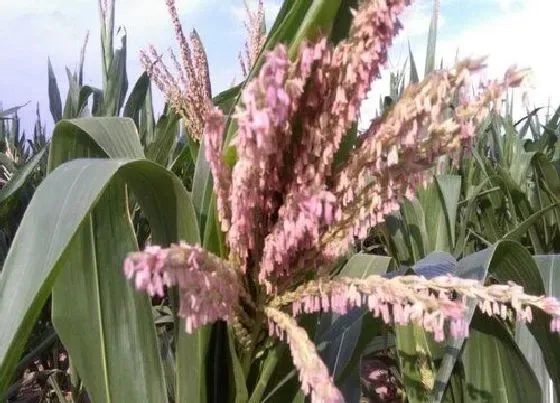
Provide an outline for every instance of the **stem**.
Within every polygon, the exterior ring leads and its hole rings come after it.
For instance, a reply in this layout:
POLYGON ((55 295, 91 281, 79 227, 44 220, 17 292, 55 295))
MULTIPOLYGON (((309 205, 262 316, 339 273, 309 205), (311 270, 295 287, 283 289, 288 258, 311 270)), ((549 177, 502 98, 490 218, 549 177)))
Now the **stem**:
POLYGON ((60 402, 64 402, 67 401, 55 377, 55 373, 48 378, 48 381, 51 386, 54 390, 55 393, 57 397, 60 402))
POLYGON ((462 200, 457 203, 458 206, 465 204, 481 196, 483 196, 500 190, 502 188, 498 187, 493 187, 493 188, 486 190, 476 194, 476 195, 471 198, 462 200))
POLYGON ((247 378, 252 362, 252 358, 255 351, 258 338, 265 316, 263 312, 257 310, 253 327, 252 326, 251 341, 248 351, 243 355, 242 365, 243 371, 247 378))
POLYGON ((470 229, 469 228, 469 232, 470 236, 471 234, 481 241, 487 246, 491 246, 492 244, 491 242, 485 239, 480 235, 474 231, 470 229))
POLYGON ((281 345, 277 344, 275 348, 269 352, 264 362, 259 379, 251 396, 248 403, 257 403, 261 402, 269 380, 273 373, 275 368, 279 361, 282 352, 281 345))

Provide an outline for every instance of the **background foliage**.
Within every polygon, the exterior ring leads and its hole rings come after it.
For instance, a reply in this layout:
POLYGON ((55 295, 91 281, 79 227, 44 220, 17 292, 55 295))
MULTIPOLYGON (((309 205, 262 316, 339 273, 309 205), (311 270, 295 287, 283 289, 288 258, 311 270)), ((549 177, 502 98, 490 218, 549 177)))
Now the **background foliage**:
MULTIPOLYGON (((64 104, 49 60, 48 92, 55 128, 48 141, 38 113, 32 140, 20 132, 17 107, 0 111, 0 162, 5 183, 0 191, 0 257, 2 261, 0 288, 0 326, 0 390, 3 401, 34 392, 51 401, 62 401, 69 390, 73 401, 117 402, 124 401, 166 402, 223 401, 225 391, 228 401, 305 401, 286 347, 270 345, 249 369, 243 366, 230 328, 220 323, 188 336, 176 316, 176 299, 151 300, 136 293, 119 270, 126 253, 152 242, 165 245, 180 239, 197 242, 220 256, 225 252, 218 227, 208 162, 169 107, 155 119, 150 80, 144 73, 130 89, 126 72, 126 34, 119 47, 114 47, 114 0, 101 20, 103 87, 83 86, 83 49, 77 71, 67 70, 68 92, 64 104), (23 379, 24 371, 32 372, 31 378, 23 379), (71 361, 60 357, 67 352, 71 361)), ((449 273, 490 283, 514 280, 531 293, 557 295, 555 271, 560 243, 559 215, 560 211, 560 109, 542 122, 532 110, 520 121, 513 120, 510 100, 480 128, 472 151, 455 167, 443 157, 431 184, 418 190, 417 200, 402 202, 400 212, 388 216, 385 223, 374 228, 338 268, 338 275, 362 277, 373 274, 395 275, 420 274, 428 277, 449 273)), ((549 398, 548 378, 555 383, 554 395, 559 396, 560 340, 547 332, 547 321, 540 316, 527 328, 482 315, 473 304, 470 338, 438 344, 418 326, 386 326, 357 309, 345 316, 330 314, 308 316, 301 320, 348 402, 367 398, 374 402, 378 395, 368 380, 368 364, 383 365, 391 379, 385 384, 399 397, 410 401, 532 401, 549 398)), ((327 31, 334 42, 346 36, 356 1, 316 1, 312 3, 286 0, 269 32, 265 50, 280 42, 287 43, 292 54, 303 39, 327 31)), ((380 113, 385 113, 399 97, 406 83, 420 81, 412 52, 406 70, 392 74, 389 95, 380 102, 380 113)), ((213 101, 227 113, 237 104, 243 83, 216 96, 213 101)), ((437 17, 435 11, 429 31, 425 75, 434 69, 437 17)), ((361 136, 354 126, 337 158, 342 162, 361 136)), ((235 121, 228 122, 227 141, 236 133, 235 121)), ((258 72, 259 61, 248 77, 258 72)))

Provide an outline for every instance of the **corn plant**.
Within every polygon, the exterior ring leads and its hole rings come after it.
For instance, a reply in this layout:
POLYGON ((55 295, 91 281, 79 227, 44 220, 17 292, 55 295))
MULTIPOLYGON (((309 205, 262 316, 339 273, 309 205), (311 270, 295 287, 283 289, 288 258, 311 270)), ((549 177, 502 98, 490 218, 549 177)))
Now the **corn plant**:
POLYGON ((38 104, 37 107, 33 136, 29 138, 21 128, 21 121, 16 112, 22 107, 10 108, 0 112, 0 143, 4 149, 0 155, 0 180, 1 184, 0 195, 0 215, 1 235, 0 259, 2 263, 26 207, 30 200, 34 189, 40 182, 46 173, 46 161, 44 157, 46 150, 45 128, 42 124, 38 104))
MULTIPOLYGON (((311 3, 286 0, 244 83, 213 98, 196 86, 174 99, 169 96, 170 109, 185 116, 193 142, 200 111, 181 101, 197 92, 206 97, 200 145, 188 149, 196 165, 190 193, 166 160, 151 160, 133 119, 103 116, 60 120, 54 130, 49 151, 49 174, 33 196, 8 254, 0 280, 0 311, 11 313, 0 318, 0 392, 7 388, 33 322, 52 291, 52 321, 72 360, 73 381, 80 378, 92 401, 200 402, 213 401, 303 401, 308 394, 316 402, 360 401, 360 358, 374 337, 394 332, 408 401, 440 400, 463 401, 475 394, 487 399, 523 401, 540 398, 539 382, 508 332, 513 323, 526 323, 545 355, 559 342, 560 302, 547 296, 530 253, 518 243, 507 239, 457 261, 448 253, 427 254, 410 269, 399 267, 397 259, 355 253, 351 245, 400 208, 400 200, 415 201, 414 192, 428 176, 437 155, 449 155, 458 162, 504 90, 521 83, 525 72, 512 69, 478 96, 453 109, 448 106, 468 84, 470 75, 484 67, 481 59, 458 62, 453 70, 432 72, 416 85, 406 86, 399 100, 360 138, 355 131, 359 107, 385 59, 392 40, 401 27, 398 18, 408 1, 318 1, 311 3), (472 365, 483 358, 508 364, 497 376, 473 384, 472 365), (142 209, 149 226, 148 246, 141 252, 131 213, 142 209), (50 236, 48 243, 37 234, 37 227, 50 236), (490 272, 495 284, 482 283, 490 272)), ((102 110, 120 111, 121 90, 103 94, 102 110)), ((100 12, 110 25, 114 11, 104 3, 100 12)), ((104 68, 110 71, 112 53, 104 48, 104 68)), ((441 229, 433 242, 451 237, 454 232, 441 229)), ((188 71, 189 56, 185 51, 179 71, 188 71)), ((179 26, 174 26, 183 45, 186 41, 179 26)))
MULTIPOLYGON (((126 35, 120 37, 120 48, 113 47, 114 33, 111 13, 114 17, 115 7, 114 1, 109 6, 100 1, 102 32, 108 32, 101 37, 102 49, 107 51, 107 57, 102 57, 104 83, 101 89, 83 85, 83 68, 89 36, 84 41, 77 70, 73 72, 66 68, 70 88, 63 104, 50 59, 48 63, 48 86, 50 111, 55 123, 64 119, 95 115, 122 114, 135 120, 142 136, 142 144, 147 150, 148 157, 170 165, 180 174, 186 184, 190 184, 193 163, 188 159, 175 160, 182 149, 176 146, 178 120, 173 112, 164 111, 163 117, 155 124, 153 111, 150 82, 146 73, 139 78, 125 104, 127 88, 126 65, 126 35)), ((0 192, 0 209, 3 233, 0 254, 3 261, 14 234, 20 223, 23 213, 33 194, 34 189, 44 177, 47 168, 45 128, 41 124, 38 108, 33 139, 25 140, 25 134, 20 133, 16 107, 3 111, 0 134, 6 140, 8 156, 13 156, 16 161, 13 165, 10 158, 6 163, 6 171, 11 178, 0 192), (20 168, 23 162, 27 163, 20 168)), ((20 374, 41 357, 45 358, 50 349, 57 350, 57 338, 50 322, 50 300, 43 309, 25 351, 25 355, 18 364, 16 373, 20 374)), ((143 239, 147 224, 136 208, 134 220, 139 239, 143 239)), ((42 382, 54 393, 59 389, 57 382, 63 379, 56 371, 42 382)), ((23 380, 12 387, 3 398, 12 396, 19 391, 14 386, 23 384, 38 385, 32 378, 23 380)), ((57 358, 48 357, 47 361, 56 363, 57 358)), ((39 376, 52 369, 31 374, 39 376)))
MULTIPOLYGON (((25 210, 31 199, 35 190, 46 174, 47 169, 45 128, 42 124, 38 104, 37 106, 36 119, 32 136, 28 136, 21 129, 20 119, 17 115, 18 108, 12 108, 0 113, 4 117, 0 124, 0 130, 5 148, 1 155, 2 159, 1 167, 4 178, 0 191, 0 263, 3 263, 25 210)), ((15 369, 18 374, 27 366, 31 365, 30 353, 35 351, 31 358, 35 360, 45 358, 34 349, 46 340, 51 340, 55 334, 50 323, 50 312, 44 312, 31 333, 25 351, 26 355, 22 360, 22 365, 15 369)), ((5 396, 12 396, 18 389, 13 388, 5 396)))
MULTIPOLYGON (((388 215, 385 222, 374 228, 369 239, 365 243, 365 249, 393 257, 398 263, 412 267, 409 272, 416 272, 416 266, 425 267, 425 259, 444 272, 450 270, 457 275, 470 277, 473 273, 456 263, 456 259, 465 258, 513 240, 521 242, 531 253, 538 255, 558 253, 557 196, 554 190, 559 179, 556 149, 559 111, 541 125, 535 110, 516 122, 511 115, 512 105, 509 96, 500 113, 494 112, 479 129, 472 152, 462 156, 460 163, 454 167, 448 164, 448 159, 443 158, 431 185, 418 188, 416 199, 402 202, 399 211, 388 215), (438 250, 449 253, 435 257, 438 250)), ((461 385, 467 383, 479 391, 480 395, 495 396, 515 384, 521 385, 517 374, 522 366, 533 384, 533 389, 540 387, 546 402, 552 399, 547 383, 550 378, 558 385, 557 363, 559 352, 552 342, 539 342, 541 346, 548 345, 543 355, 532 339, 541 337, 531 328, 532 336, 523 325, 510 330, 506 338, 498 325, 487 323, 484 332, 489 336, 487 340, 468 339, 448 346, 462 353, 453 358, 435 347, 423 332, 403 333, 397 330, 396 341, 389 346, 396 350, 406 395, 420 395, 433 386, 416 382, 423 379, 434 380, 439 387, 438 398, 443 398, 443 392, 459 395, 465 392, 461 385), (498 339, 511 350, 510 354, 485 361, 469 357, 496 345, 498 339), (493 372, 497 360, 503 371, 499 377, 484 379, 477 375, 485 371, 493 372), (512 353, 520 348, 525 355, 513 359, 512 353), (462 374, 458 375, 456 359, 460 360, 462 374), (539 384, 535 382, 533 370, 537 371, 539 384), (414 356, 414 366, 405 361, 414 356), (462 378, 461 382, 452 381, 455 376, 462 378)), ((537 256, 525 267, 520 267, 518 274, 531 273, 534 288, 555 294, 552 269, 556 256, 537 256)), ((390 106, 399 99, 405 86, 404 70, 391 76, 391 92, 384 105, 390 106)), ((478 277, 487 281, 510 279, 513 273, 504 265, 502 270, 479 271, 478 277)), ((434 11, 428 39, 427 64, 433 67, 435 54, 435 22, 438 15, 434 11)), ((408 78, 413 84, 419 80, 413 56, 410 52, 408 78)), ((520 398, 509 395, 502 398, 510 400, 520 398)), ((481 313, 477 308, 475 317, 481 313)))

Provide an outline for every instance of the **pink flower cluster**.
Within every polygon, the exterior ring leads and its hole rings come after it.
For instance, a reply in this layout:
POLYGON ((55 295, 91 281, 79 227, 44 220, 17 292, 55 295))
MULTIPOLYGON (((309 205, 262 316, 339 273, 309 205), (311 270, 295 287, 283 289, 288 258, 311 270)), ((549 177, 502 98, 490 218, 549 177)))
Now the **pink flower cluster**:
POLYGON ((292 274, 290 270, 298 260, 298 251, 312 248, 320 236, 319 229, 325 224, 333 223, 336 199, 332 192, 322 191, 307 197, 299 193, 288 199, 279 210, 279 221, 266 239, 259 277, 261 283, 266 284, 268 292, 272 294, 274 277, 284 276, 289 278, 292 274))
POLYGON ((310 79, 310 89, 303 98, 302 117, 303 134, 294 167, 296 179, 293 186, 297 189, 324 184, 331 173, 333 159, 342 139, 358 116, 360 105, 367 95, 373 80, 379 77, 381 67, 385 65, 389 48, 393 37, 401 30, 401 25, 397 18, 409 1, 402 0, 386 1, 364 1, 359 10, 355 13, 348 39, 340 43, 334 48, 328 47, 324 50, 321 60, 310 79))
MULTIPOLYGON (((206 58, 198 35, 192 34, 192 54, 181 29, 173 0, 167 0, 181 47, 182 64, 178 62, 179 82, 144 55, 145 62, 173 104, 189 118, 194 136, 203 133, 205 156, 211 168, 220 222, 231 255, 226 262, 199 248, 182 243, 169 248, 149 247, 143 252, 131 253, 125 263, 125 273, 139 289, 163 297, 166 286, 178 286, 180 293, 179 315, 185 318, 187 332, 218 320, 230 321, 240 343, 253 346, 261 331, 262 312, 268 319, 270 334, 288 341, 304 392, 315 402, 343 402, 342 396, 303 328, 279 309, 291 305, 293 314, 329 311, 344 314, 353 307, 362 306, 387 323, 403 325, 413 322, 422 326, 440 341, 445 337, 444 324, 449 322, 452 336, 468 335, 467 302, 475 300, 483 312, 507 317, 510 305, 520 320, 532 321, 531 308, 538 308, 552 315, 551 331, 560 331, 560 306, 557 300, 530 296, 514 285, 485 287, 475 281, 443 276, 429 280, 415 276, 326 279, 335 259, 346 253, 353 236, 362 237, 388 213, 397 209, 401 199, 413 197, 416 187, 427 180, 427 171, 440 155, 456 156, 470 145, 475 129, 507 88, 519 85, 525 73, 511 68, 502 81, 491 82, 476 98, 465 97, 471 74, 484 68, 482 60, 467 60, 456 65, 454 71, 436 71, 419 84, 410 86, 387 115, 374 121, 347 161, 335 167, 334 158, 345 135, 358 118, 361 103, 387 59, 388 48, 401 27, 397 17, 410 0, 363 0, 355 12, 348 38, 335 45, 323 37, 315 43, 303 43, 292 61, 287 46, 280 44, 267 54, 257 76, 245 84, 233 120, 228 126, 222 111, 209 103, 210 91, 206 58), (236 163, 231 167, 224 159, 224 150, 235 146, 236 163), (237 128, 235 135, 224 144, 225 126, 237 128), (311 270, 317 279, 302 283, 311 270), (459 106, 449 108, 459 98, 459 106)), ((262 2, 258 14, 251 16, 251 43, 246 69, 256 61, 262 42, 262 2)))
MULTIPOLYGON (((257 78, 247 84, 241 98, 241 106, 236 109, 238 131, 232 142, 237 151, 237 161, 231 173, 231 188, 229 196, 229 206, 231 222, 227 236, 229 246, 243 262, 247 261, 250 252, 253 260, 258 260, 262 252, 265 237, 270 231, 274 223, 274 217, 281 205, 285 187, 286 163, 294 157, 290 155, 293 144, 291 120, 303 91, 303 87, 310 72, 311 64, 315 55, 314 46, 302 45, 302 52, 306 54, 305 63, 293 63, 288 58, 287 47, 280 45, 268 54, 257 78)), ((217 203, 223 206, 224 202, 217 203)))
POLYGON ((560 303, 557 298, 527 295, 522 287, 515 284, 485 286, 476 280, 459 278, 448 275, 427 279, 421 276, 399 276, 389 279, 375 274, 364 279, 341 277, 325 281, 320 280, 310 281, 294 290, 277 297, 269 305, 279 307, 291 304, 294 316, 303 313, 332 312, 346 314, 350 308, 365 306, 375 317, 379 317, 387 324, 405 325, 413 321, 433 333, 436 341, 445 340, 444 325, 445 321, 450 321, 450 332, 453 337, 469 336, 469 325, 465 320, 469 300, 474 300, 484 314, 501 316, 504 320, 508 318, 508 312, 513 311, 519 321, 532 322, 532 307, 537 308, 552 316, 550 326, 551 332, 560 332, 560 303))
POLYGON ((257 11, 251 11, 247 3, 247 0, 244 0, 245 5, 246 17, 245 25, 248 35, 248 39, 245 45, 245 54, 239 53, 239 60, 244 79, 247 77, 251 69, 255 64, 262 49, 266 41, 265 19, 264 10, 264 4, 263 0, 258 0, 257 11))
POLYGON ((278 46, 274 52, 269 53, 257 79, 247 84, 246 88, 242 95, 243 108, 237 110, 238 132, 234 141, 238 155, 238 163, 234 166, 232 174, 232 187, 230 196, 232 223, 227 236, 230 247, 237 252, 242 260, 247 260, 249 250, 256 250, 269 229, 272 213, 279 207, 272 196, 274 192, 280 191, 280 170, 283 166, 283 156, 281 150, 285 149, 290 133, 286 132, 291 103, 290 98, 285 88, 285 83, 290 65, 285 46, 278 46))
POLYGON ((307 395, 311 395, 312 402, 331 403, 343 403, 344 399, 340 391, 336 388, 327 368, 317 353, 315 346, 311 341, 303 328, 299 327, 294 319, 282 312, 269 306, 265 311, 269 325, 269 335, 278 337, 279 339, 284 340, 289 344, 294 364, 298 370, 303 392, 307 395))
POLYGON ((399 200, 413 197, 415 188, 426 181, 426 170, 434 164, 439 155, 448 155, 457 159, 460 152, 470 146, 474 133, 474 129, 487 115, 491 107, 496 105, 501 95, 507 88, 518 86, 525 73, 514 69, 509 70, 502 81, 495 81, 475 99, 463 98, 463 102, 453 112, 449 107, 460 92, 469 86, 471 74, 484 68, 483 60, 467 60, 457 63, 454 72, 436 71, 418 85, 410 85, 385 119, 374 121, 368 130, 363 141, 346 166, 336 175, 336 195, 341 199, 342 219, 332 227, 324 240, 325 249, 336 255, 345 244, 340 239, 349 239, 353 236, 364 237, 368 229, 382 221, 385 214, 399 209, 399 200))
POLYGON ((170 287, 173 283, 171 278, 164 269, 166 256, 166 251, 158 246, 149 246, 142 252, 136 252, 132 253, 125 259, 124 268, 125 274, 128 279, 134 278, 136 288, 145 291, 151 296, 156 295, 162 297, 164 296, 164 286, 170 287))
POLYGON ((222 157, 223 151, 223 132, 225 127, 225 123, 221 110, 216 107, 210 107, 206 116, 206 122, 204 135, 205 149, 205 156, 210 166, 213 178, 213 188, 217 198, 217 208, 222 231, 227 232, 230 227, 231 214, 230 205, 228 200, 231 187, 231 169, 224 161, 222 157))
POLYGON ((427 286, 425 281, 422 277, 400 276, 390 279, 375 275, 364 279, 347 278, 343 277, 334 279, 326 282, 320 280, 308 282, 291 293, 286 293, 274 300, 273 304, 284 305, 291 302, 294 316, 302 313, 333 312, 340 314, 346 314, 350 308, 365 306, 376 317, 380 318, 387 324, 406 325, 413 322, 423 327, 429 332, 433 332, 437 342, 445 339, 444 324, 447 319, 450 323, 453 335, 457 336, 468 334, 468 325, 464 319, 466 308, 462 300, 451 299, 447 290, 434 293, 434 289, 427 286))
POLYGON ((207 56, 199 34, 194 29, 190 34, 190 45, 185 36, 178 15, 174 0, 165 0, 172 21, 176 37, 180 47, 180 59, 170 50, 171 58, 177 72, 177 78, 173 76, 154 47, 150 45, 149 52, 141 51, 140 56, 141 61, 148 74, 155 84, 165 95, 168 102, 175 112, 184 119, 184 123, 191 137, 196 140, 200 140, 204 127, 204 119, 211 96, 211 87, 208 62, 207 56))
POLYGON ((228 263, 208 253, 198 246, 191 246, 184 243, 165 249, 155 246, 147 247, 144 252, 131 253, 125 261, 124 270, 128 279, 134 278, 136 287, 141 290, 145 290, 149 295, 164 296, 164 286, 170 287, 176 285, 182 291, 178 315, 185 318, 186 333, 191 333, 196 329, 207 324, 222 320, 228 321, 232 313, 238 305, 240 294, 240 283, 237 273, 229 267, 228 263))
POLYGON ((226 187, 219 184, 226 183, 227 169, 213 169, 220 210, 220 217, 231 217, 231 223, 222 221, 222 228, 228 228, 227 237, 229 247, 246 266, 248 261, 260 262, 259 281, 270 289, 271 282, 278 277, 289 277, 290 273, 316 261, 300 259, 301 252, 312 248, 340 208, 334 206, 334 198, 326 183, 331 172, 333 157, 349 127, 356 120, 360 103, 366 96, 370 83, 386 60, 392 37, 399 31, 400 25, 396 17, 403 9, 405 1, 378 2, 363 2, 356 15, 349 39, 333 47, 324 38, 314 45, 302 44, 296 62, 289 61, 286 47, 280 45, 268 54, 258 77, 247 85, 242 95, 241 107, 237 111, 238 134, 232 142, 237 151, 237 161, 231 173, 231 183, 228 207, 220 195, 226 187), (303 200, 325 207, 309 209, 299 205, 303 200), (300 130, 294 138, 295 121, 301 121, 300 130))

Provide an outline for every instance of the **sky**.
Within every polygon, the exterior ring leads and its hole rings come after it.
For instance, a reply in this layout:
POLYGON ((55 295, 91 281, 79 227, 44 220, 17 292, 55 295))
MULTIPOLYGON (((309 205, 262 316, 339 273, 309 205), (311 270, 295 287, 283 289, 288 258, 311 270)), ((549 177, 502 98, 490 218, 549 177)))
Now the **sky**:
MULTIPOLYGON (((36 102, 40 103, 41 115, 49 133, 53 125, 48 106, 48 58, 52 63, 64 103, 68 86, 65 71, 66 65, 72 70, 76 67, 85 35, 90 31, 84 71, 85 83, 97 87, 101 86, 99 18, 97 0, 0 0, 0 37, 2 41, 2 62, 0 66, 0 100, 5 108, 30 102, 21 113, 24 128, 29 132, 33 128, 36 102)), ((555 44, 560 4, 558 0, 441 0, 436 59, 448 67, 452 65, 458 52, 460 57, 489 56, 487 78, 499 78, 511 64, 532 68, 532 74, 528 91, 532 106, 560 105, 560 81, 557 77, 560 55, 555 44)), ((175 0, 185 32, 195 27, 200 34, 208 54, 214 95, 227 88, 235 78, 241 78, 237 55, 245 40, 243 0, 175 0)), ((152 44, 161 52, 177 47, 164 0, 116 0, 116 25, 125 27, 128 41, 127 67, 130 90, 142 71, 138 56, 139 51, 152 44)), ((390 54, 390 61, 380 80, 374 83, 369 99, 362 106, 362 122, 366 122, 375 115, 380 95, 388 93, 388 72, 402 67, 407 59, 409 42, 422 77, 428 29, 434 0, 416 0, 403 16, 404 29, 396 39, 390 54)), ((265 0, 267 22, 270 27, 280 7, 281 0, 265 0)), ((157 102, 161 105, 162 95, 156 95, 157 102)))

